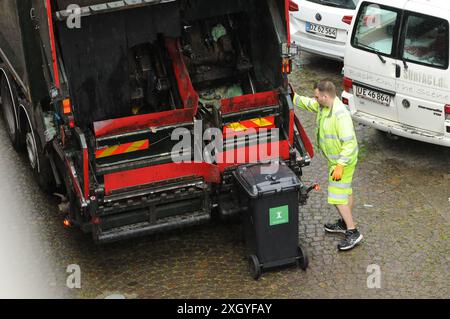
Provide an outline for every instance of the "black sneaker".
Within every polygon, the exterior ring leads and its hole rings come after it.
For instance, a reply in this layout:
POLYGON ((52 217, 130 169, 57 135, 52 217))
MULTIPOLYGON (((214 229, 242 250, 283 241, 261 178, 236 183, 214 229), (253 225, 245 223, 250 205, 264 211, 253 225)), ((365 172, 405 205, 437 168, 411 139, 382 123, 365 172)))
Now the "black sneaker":
POLYGON ((343 219, 340 219, 333 224, 325 224, 324 227, 327 232, 332 233, 341 233, 345 234, 347 230, 347 228, 345 222, 344 223, 343 219))
POLYGON ((363 237, 359 231, 355 229, 356 230, 352 230, 346 231, 345 235, 345 239, 338 245, 338 249, 342 251, 347 251, 352 249, 353 248, 363 240, 363 237))

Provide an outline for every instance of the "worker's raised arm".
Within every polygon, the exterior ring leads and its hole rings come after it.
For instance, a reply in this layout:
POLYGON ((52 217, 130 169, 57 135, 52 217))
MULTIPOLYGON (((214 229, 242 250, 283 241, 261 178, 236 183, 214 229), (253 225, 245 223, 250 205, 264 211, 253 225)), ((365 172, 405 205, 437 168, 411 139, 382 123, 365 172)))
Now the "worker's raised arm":
POLYGON ((355 163, 358 155, 358 145, 353 123, 350 113, 347 111, 340 111, 336 114, 337 116, 337 129, 338 137, 342 144, 341 149, 339 156, 338 164, 344 166, 355 163))
POLYGON ((302 96, 297 95, 299 94, 294 94, 293 104, 298 107, 300 108, 308 111, 317 113, 319 109, 320 105, 315 99, 310 98, 302 96))

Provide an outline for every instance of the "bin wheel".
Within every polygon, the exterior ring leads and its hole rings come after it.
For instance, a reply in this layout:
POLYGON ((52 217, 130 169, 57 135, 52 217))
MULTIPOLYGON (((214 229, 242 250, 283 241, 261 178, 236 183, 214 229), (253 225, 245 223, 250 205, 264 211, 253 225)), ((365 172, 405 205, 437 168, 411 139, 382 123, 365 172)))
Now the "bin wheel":
POLYGON ((258 280, 261 276, 261 267, 258 259, 257 256, 253 255, 250 255, 248 259, 249 264, 249 268, 251 275, 254 280, 258 280))
POLYGON ((306 270, 308 268, 309 264, 308 254, 306 250, 306 249, 301 246, 298 246, 298 262, 297 260, 298 268, 299 266, 302 270, 306 270))

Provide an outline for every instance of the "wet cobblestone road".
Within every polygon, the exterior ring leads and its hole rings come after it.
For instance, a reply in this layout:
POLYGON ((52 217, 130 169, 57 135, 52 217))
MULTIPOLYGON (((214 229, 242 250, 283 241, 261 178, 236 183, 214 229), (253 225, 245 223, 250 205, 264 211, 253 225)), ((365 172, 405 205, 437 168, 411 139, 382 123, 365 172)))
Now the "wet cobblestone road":
MULTIPOLYGON (((310 252, 310 268, 305 272, 293 268, 267 273, 256 283, 248 274, 244 248, 240 240, 240 226, 234 223, 214 224, 173 233, 127 241, 105 246, 95 246, 89 237, 74 229, 64 229, 57 208, 57 200, 40 192, 27 165, 25 156, 16 154, 10 146, 2 122, 0 136, 0 245, 0 297, 30 297, 101 298, 118 292, 130 298, 401 298, 449 297, 450 169, 450 149, 404 139, 393 140, 371 128, 356 126, 361 152, 354 183, 355 197, 355 217, 365 238, 363 244, 351 252, 339 253, 336 247, 341 238, 339 235, 324 235, 323 224, 337 218, 336 210, 326 203, 326 162, 318 155, 305 170, 304 182, 320 182, 323 190, 312 195, 307 205, 300 209, 300 241, 310 252), (66 288, 67 267, 72 264, 80 265, 81 272, 81 289, 66 288), (368 289, 368 265, 378 265, 381 271, 381 289, 368 289)), ((301 60, 302 68, 292 75, 291 81, 296 91, 304 95, 312 95, 312 86, 316 80, 326 77, 340 85, 342 64, 304 54, 301 60)), ((302 111, 299 115, 312 138, 315 116, 302 111)))

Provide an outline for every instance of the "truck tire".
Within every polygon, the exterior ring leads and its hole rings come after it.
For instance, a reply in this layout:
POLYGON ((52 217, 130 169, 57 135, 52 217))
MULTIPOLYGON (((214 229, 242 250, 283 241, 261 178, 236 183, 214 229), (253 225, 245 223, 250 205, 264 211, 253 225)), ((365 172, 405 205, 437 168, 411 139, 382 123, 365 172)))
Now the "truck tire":
POLYGON ((18 126, 17 115, 17 109, 18 105, 17 92, 16 88, 11 78, 5 68, 0 65, 0 94, 2 103, 1 104, 1 111, 9 138, 14 149, 18 151, 23 149, 23 144, 18 126))
POLYGON ((45 154, 37 135, 33 129, 32 125, 28 119, 26 124, 25 137, 25 144, 28 157, 29 163, 33 171, 39 185, 42 190, 47 193, 52 193, 55 189, 55 185, 53 172, 50 164, 49 160, 45 154))

